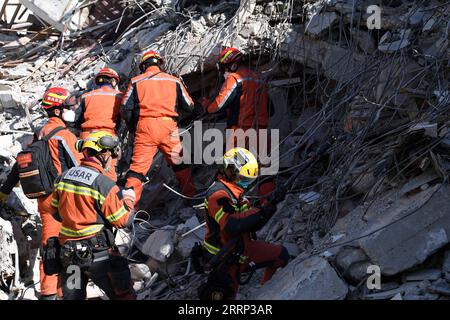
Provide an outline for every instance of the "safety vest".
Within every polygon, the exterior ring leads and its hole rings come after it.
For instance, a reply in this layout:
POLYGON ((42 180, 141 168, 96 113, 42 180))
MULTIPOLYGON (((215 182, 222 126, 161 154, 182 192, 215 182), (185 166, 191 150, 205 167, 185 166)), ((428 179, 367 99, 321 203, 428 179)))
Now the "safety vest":
POLYGON ((221 250, 221 234, 220 227, 218 223, 225 213, 222 208, 216 212, 211 215, 209 212, 208 199, 215 193, 220 190, 224 190, 232 201, 232 206, 235 212, 243 212, 249 209, 248 203, 244 203, 240 202, 226 186, 220 181, 216 181, 211 187, 208 191, 204 203, 205 207, 207 211, 205 219, 210 233, 205 238, 203 242, 203 246, 210 254, 215 255, 221 250))

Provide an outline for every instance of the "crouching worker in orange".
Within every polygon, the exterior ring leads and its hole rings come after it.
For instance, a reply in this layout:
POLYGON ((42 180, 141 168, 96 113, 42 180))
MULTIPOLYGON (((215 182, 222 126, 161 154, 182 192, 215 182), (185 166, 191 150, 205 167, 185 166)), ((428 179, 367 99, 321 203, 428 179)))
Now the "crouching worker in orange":
POLYGON ((114 242, 112 227, 121 228, 128 226, 132 219, 130 211, 134 204, 134 190, 121 191, 110 178, 106 177, 105 170, 111 166, 112 160, 118 153, 118 142, 110 133, 100 131, 92 133, 85 139, 77 142, 77 148, 82 151, 85 158, 81 160, 81 165, 68 170, 56 179, 51 203, 54 218, 62 223, 59 237, 61 264, 60 282, 64 300, 86 300, 86 288, 89 278, 104 291, 110 299, 133 300, 135 295, 132 285, 131 276, 127 260, 121 256, 114 242))
POLYGON ((134 135, 134 148, 130 166, 127 176, 126 188, 133 188, 136 193, 136 204, 140 198, 142 191, 142 182, 150 169, 153 159, 158 149, 163 153, 167 162, 173 169, 180 186, 182 193, 188 196, 194 196, 196 191, 192 183, 190 168, 182 162, 182 146, 178 132, 177 120, 179 107, 191 112, 193 112, 193 102, 181 80, 162 71, 163 60, 159 54, 153 51, 149 51, 143 55, 140 66, 142 74, 132 79, 122 102, 122 115, 126 122, 130 133, 134 135))
POLYGON ((256 240, 254 235, 256 231, 263 227, 276 210, 275 205, 283 200, 285 192, 282 190, 274 192, 270 200, 271 203, 259 208, 252 208, 243 196, 245 191, 258 175, 258 164, 256 158, 247 150, 243 148, 235 148, 228 151, 224 156, 224 163, 215 183, 208 191, 205 203, 207 210, 206 220, 207 232, 203 244, 203 252, 204 263, 210 272, 207 282, 200 287, 198 292, 200 300, 226 300, 235 299, 240 283, 240 273, 266 267, 261 283, 263 284, 268 281, 279 267, 283 267, 287 264, 289 257, 287 250, 282 246, 256 240))
MULTIPOLYGON (((76 125, 81 131, 80 138, 85 139, 91 132, 98 131, 105 131, 115 136, 120 122, 120 107, 123 96, 122 92, 117 90, 120 80, 118 73, 114 70, 109 68, 103 68, 95 76, 95 83, 98 88, 82 95, 80 103, 76 110, 77 118, 76 125)), ((117 160, 113 159, 111 167, 106 173, 108 177, 115 181, 117 180, 116 165, 117 167, 117 160)))
MULTIPOLYGON (((35 137, 34 141, 40 140, 47 141, 44 153, 50 156, 42 157, 36 156, 36 151, 32 153, 18 154, 17 160, 1 190, 2 194, 9 195, 14 187, 20 180, 23 191, 28 198, 37 199, 38 209, 42 224, 41 246, 41 258, 46 248, 47 239, 58 235, 60 230, 60 223, 52 218, 51 211, 51 192, 54 179, 64 171, 77 165, 82 156, 75 149, 76 136, 66 128, 66 122, 73 122, 73 111, 64 103, 70 94, 65 88, 53 87, 45 91, 41 104, 49 118, 47 123, 43 126, 35 137), (49 175, 45 180, 41 180, 39 170, 47 171, 49 175), (36 170, 24 172, 27 168, 36 168, 36 170)), ((58 291, 58 275, 45 275, 42 258, 40 264, 40 300, 56 300, 58 291)))
MULTIPOLYGON (((257 73, 251 70, 246 64, 242 53, 237 48, 225 48, 220 54, 218 60, 218 65, 221 73, 225 73, 225 80, 218 94, 212 102, 204 97, 200 99, 200 103, 206 112, 211 113, 215 113, 223 110, 227 110, 227 129, 231 129, 235 130, 234 135, 231 136, 227 142, 227 148, 240 147, 250 148, 249 141, 245 141, 245 145, 236 145, 239 140, 237 136, 242 128, 244 132, 250 129, 256 130, 258 139, 257 144, 254 149, 260 154, 266 149, 270 151, 270 136, 261 140, 259 129, 268 129, 269 118, 272 114, 273 110, 269 108, 268 88, 266 84, 257 73)), ((266 197, 274 191, 275 187, 273 177, 265 176, 263 182, 259 184, 258 188, 260 197, 266 197)))

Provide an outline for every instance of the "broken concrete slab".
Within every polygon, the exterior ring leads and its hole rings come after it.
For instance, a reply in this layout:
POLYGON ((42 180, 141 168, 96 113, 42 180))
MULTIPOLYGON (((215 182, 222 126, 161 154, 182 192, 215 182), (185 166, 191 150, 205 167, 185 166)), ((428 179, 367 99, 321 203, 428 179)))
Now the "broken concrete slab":
POLYGON ((426 171, 422 174, 414 178, 409 181, 401 188, 400 193, 403 197, 403 195, 407 195, 415 191, 420 191, 420 187, 433 181, 439 178, 439 177, 436 172, 432 170, 427 170, 429 171, 426 171))
POLYGON ((411 34, 411 29, 402 30, 397 34, 392 33, 388 31, 388 32, 384 34, 381 38, 378 46, 378 50, 384 52, 388 53, 392 53, 405 48, 410 44, 409 38, 411 34))
POLYGON ((424 261, 429 256, 449 242, 450 228, 450 213, 446 208, 446 204, 450 199, 450 187, 446 185, 438 185, 409 198, 409 204, 397 205, 403 200, 398 200, 398 204, 385 213, 386 217, 382 217, 368 229, 367 233, 374 232, 371 236, 365 238, 359 241, 360 246, 369 257, 373 263, 380 266, 383 275, 393 275, 410 268, 424 261), (422 203, 418 206, 414 204, 413 198, 420 199, 422 203), (393 220, 393 213, 398 216, 393 220))
MULTIPOLYGON (((373 264, 380 266, 383 275, 393 275, 406 270, 422 262, 448 242, 449 223, 450 215, 445 209, 448 198, 446 194, 450 187, 437 185, 431 187, 424 191, 405 197, 401 197, 398 190, 391 190, 384 195, 375 199, 372 203, 359 206, 338 221, 329 234, 329 238, 336 235, 346 235, 337 242, 344 242, 363 236, 363 238, 352 243, 353 246, 361 248, 373 264)), ((335 255, 339 252, 338 248, 330 249, 335 255)))
POLYGON ((169 258, 172 253, 174 249, 173 236, 174 232, 173 227, 157 230, 148 237, 144 244, 142 248, 142 252, 148 256, 160 262, 165 262, 169 258))
POLYGON ((33 69, 32 70, 32 65, 28 63, 23 63, 13 68, 0 68, 0 79, 15 80, 17 80, 26 77, 30 75, 33 69))
POLYGON ((423 293, 423 289, 421 287, 421 282, 409 282, 402 285, 397 288, 379 292, 371 293, 367 293, 363 295, 363 299, 372 300, 384 300, 389 299, 399 294, 406 295, 414 295, 412 294, 418 295, 423 293))
POLYGON ((17 273, 17 280, 19 271, 17 263, 18 261, 18 250, 15 238, 14 239, 13 227, 11 222, 5 220, 0 217, 0 243, 3 243, 0 247, 0 274, 3 279, 14 279, 17 273))
POLYGON ((446 296, 450 296, 450 284, 446 281, 442 279, 439 280, 434 282, 429 286, 429 292, 446 296))
POLYGON ((430 269, 428 270, 421 270, 410 273, 405 276, 405 280, 408 281, 414 281, 429 280, 431 281, 440 279, 442 275, 442 273, 440 269, 430 269))
POLYGON ((446 273, 450 273, 450 250, 449 250, 445 252, 443 261, 442 266, 442 271, 446 273))
POLYGON ((79 1, 73 0, 20 0, 21 3, 37 16, 54 27, 61 32, 65 32, 66 25, 68 27, 73 31, 78 30, 83 25, 87 18, 87 15, 79 10, 75 10, 79 5, 79 1), (72 20, 77 23, 71 24, 72 20))
POLYGON ((318 36, 322 34, 327 31, 332 26, 334 22, 336 22, 338 17, 336 13, 332 12, 326 12, 322 13, 313 15, 306 25, 306 29, 305 30, 307 34, 314 36, 318 36))
POLYGON ((287 250, 290 256, 294 256, 294 257, 298 256, 301 252, 300 253, 300 249, 296 243, 287 242, 283 242, 282 244, 287 250))
POLYGON ((334 262, 340 272, 345 279, 352 283, 357 283, 368 276, 367 271, 369 266, 372 265, 364 251, 359 248, 349 247, 344 247, 339 251, 335 257, 334 262))
POLYGON ((202 242, 204 238, 206 231, 204 227, 196 230, 188 234, 183 237, 182 235, 187 232, 194 229, 200 225, 198 218, 194 215, 184 223, 178 226, 176 232, 176 248, 185 259, 190 256, 191 251, 194 246, 196 242, 202 242))
POLYGON ((306 65, 312 68, 319 68, 323 71, 325 76, 333 80, 342 81, 350 80, 364 68, 365 57, 359 54, 331 44, 324 41, 316 40, 310 38, 304 35, 302 28, 291 25, 280 31, 281 44, 280 47, 280 55, 284 58, 293 60, 306 65))
POLYGON ((271 280, 258 290, 255 293, 250 299, 261 300, 340 300, 345 298, 348 292, 348 288, 344 281, 338 276, 336 272, 325 259, 317 257, 313 257, 304 261, 300 256, 291 262, 284 268, 278 271, 271 280))

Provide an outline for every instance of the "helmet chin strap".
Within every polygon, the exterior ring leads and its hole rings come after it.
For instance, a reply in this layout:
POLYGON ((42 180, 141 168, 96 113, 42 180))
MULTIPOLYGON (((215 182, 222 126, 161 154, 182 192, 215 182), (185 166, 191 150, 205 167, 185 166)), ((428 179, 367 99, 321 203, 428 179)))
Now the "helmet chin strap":
POLYGON ((108 163, 111 158, 111 156, 109 156, 106 160, 102 157, 97 155, 95 157, 99 160, 101 164, 105 171, 106 172, 108 172, 110 168, 110 166, 106 167, 108 163))

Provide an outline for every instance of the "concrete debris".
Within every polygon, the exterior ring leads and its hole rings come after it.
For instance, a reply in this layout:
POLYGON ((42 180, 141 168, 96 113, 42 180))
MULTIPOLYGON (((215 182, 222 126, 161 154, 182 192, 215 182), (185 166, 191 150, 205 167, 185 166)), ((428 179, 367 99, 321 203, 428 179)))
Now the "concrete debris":
POLYGON ((351 282, 356 283, 367 277, 367 268, 372 264, 367 256, 362 249, 356 248, 344 247, 337 255, 335 258, 335 264, 338 268, 343 277, 351 282))
POLYGON ((18 253, 18 249, 14 235, 12 224, 8 221, 6 221, 0 217, 0 243, 2 244, 0 247, 0 274, 2 281, 11 282, 11 287, 17 283, 19 278, 18 253))
POLYGON ((262 300, 339 300, 346 298, 348 288, 344 281, 338 276, 336 272, 325 259, 315 257, 302 261, 299 256, 286 267, 278 271, 271 280, 260 289, 251 299, 262 300), (297 275, 292 278, 292 274, 297 275))
POLYGON ((411 273, 406 275, 406 281, 412 281, 431 280, 437 280, 441 277, 442 273, 440 269, 430 269, 428 270, 422 270, 411 273))
POLYGON ((381 52, 391 53, 402 49, 407 47, 410 43, 409 39, 411 32, 410 28, 406 30, 402 30, 397 34, 392 34, 391 32, 387 32, 380 40, 378 47, 378 50, 383 51, 381 52))
POLYGON ((175 236, 176 248, 184 258, 188 258, 192 249, 196 242, 202 242, 204 238, 205 234, 205 227, 200 228, 195 231, 184 236, 183 235, 189 231, 192 230, 200 225, 199 219, 195 216, 190 217, 184 224, 181 224, 177 227, 175 236))
POLYGON ((444 259, 442 265, 442 271, 447 274, 447 273, 450 274, 450 251, 446 251, 444 255, 444 259))
POLYGON ((151 234, 143 245, 142 252, 148 256, 160 262, 165 262, 170 256, 173 252, 174 248, 173 237, 173 227, 165 230, 158 230, 151 234))
POLYGON ((419 295, 425 293, 421 287, 421 282, 410 282, 405 284, 404 284, 395 289, 380 292, 368 294, 364 295, 364 299, 371 300, 384 300, 389 299, 401 293, 403 301, 405 300, 405 296, 419 295))
POLYGON ((319 14, 315 15, 307 22, 305 31, 310 35, 314 36, 318 36, 324 33, 325 32, 337 21, 338 17, 336 13, 332 12, 326 12, 319 14))

